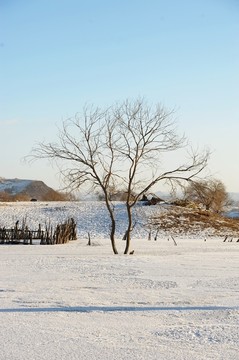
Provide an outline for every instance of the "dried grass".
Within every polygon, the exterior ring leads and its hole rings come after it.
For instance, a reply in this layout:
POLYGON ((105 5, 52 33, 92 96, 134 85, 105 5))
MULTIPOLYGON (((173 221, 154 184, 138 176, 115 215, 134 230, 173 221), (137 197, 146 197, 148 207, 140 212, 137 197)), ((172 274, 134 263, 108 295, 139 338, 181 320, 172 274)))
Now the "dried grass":
POLYGON ((204 231, 211 235, 232 236, 239 236, 239 219, 226 218, 226 217, 216 213, 199 209, 195 209, 177 206, 168 207, 168 211, 164 211, 161 215, 156 217, 154 215, 150 220, 150 225, 157 228, 167 231, 179 233, 190 233, 195 234, 200 231, 204 231))

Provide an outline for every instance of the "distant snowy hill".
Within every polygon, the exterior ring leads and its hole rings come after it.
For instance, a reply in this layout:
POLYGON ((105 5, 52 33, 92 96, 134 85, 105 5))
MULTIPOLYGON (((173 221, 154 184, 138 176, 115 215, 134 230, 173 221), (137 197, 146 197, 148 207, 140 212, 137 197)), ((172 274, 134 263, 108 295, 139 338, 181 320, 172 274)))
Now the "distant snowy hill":
POLYGON ((16 179, 10 179, 0 178, 0 200, 6 200, 10 198, 15 198, 16 200, 20 199, 29 200, 33 198, 39 200, 51 200, 47 198, 58 192, 47 186, 44 182, 36 180, 20 179, 14 178, 16 179))
POLYGON ((238 202, 239 202, 239 193, 237 192, 229 192, 229 197, 233 200, 231 201, 238 202))
POLYGON ((28 180, 16 179, 10 179, 0 178, 0 192, 7 192, 13 195, 15 195, 22 192, 23 191, 31 184, 32 180, 28 180))

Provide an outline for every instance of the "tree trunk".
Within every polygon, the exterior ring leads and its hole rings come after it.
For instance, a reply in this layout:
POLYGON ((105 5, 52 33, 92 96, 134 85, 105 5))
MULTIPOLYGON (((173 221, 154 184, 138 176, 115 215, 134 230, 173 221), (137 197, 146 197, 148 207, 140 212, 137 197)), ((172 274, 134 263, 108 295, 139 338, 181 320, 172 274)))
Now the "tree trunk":
POLYGON ((130 246, 131 235, 131 231, 129 228, 127 231, 126 244, 126 246, 124 252, 124 254, 128 254, 130 246))
POLYGON ((131 238, 132 224, 132 212, 131 208, 129 204, 126 204, 127 209, 128 221, 128 227, 126 233, 126 246, 124 252, 124 254, 128 254, 130 247, 131 238))
POLYGON ((111 231, 110 236, 112 248, 114 254, 118 254, 118 253, 115 242, 115 220, 111 218, 111 231))
POLYGON ((115 240, 115 232, 116 226, 114 214, 113 210, 110 204, 106 193, 105 195, 105 200, 108 211, 110 216, 111 224, 110 238, 111 242, 112 249, 114 254, 118 254, 118 251, 116 247, 115 240))

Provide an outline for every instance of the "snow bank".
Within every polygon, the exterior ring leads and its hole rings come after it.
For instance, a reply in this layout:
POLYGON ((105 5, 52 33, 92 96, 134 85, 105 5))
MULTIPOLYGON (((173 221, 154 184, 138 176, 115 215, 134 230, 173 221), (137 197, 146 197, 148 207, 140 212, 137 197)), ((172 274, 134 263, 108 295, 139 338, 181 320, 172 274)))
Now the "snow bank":
MULTIPOLYGON (((92 238, 109 238, 110 225, 109 216, 105 206, 103 202, 92 201, 94 202, 82 202, 29 202, 7 203, 1 203, 0 208, 0 227, 4 226, 9 227, 13 226, 18 219, 21 224, 22 219, 25 219, 30 228, 37 229, 40 222, 43 225, 50 222, 53 226, 59 222, 63 222, 68 218, 73 217, 77 223, 78 237, 87 237, 89 232, 92 238)), ((145 229, 145 224, 150 213, 155 212, 156 207, 137 206, 137 208, 134 213, 134 218, 137 214, 137 223, 133 231, 134 236, 138 238, 147 236, 147 229, 145 229)), ((122 238, 126 230, 126 212, 124 204, 116 201, 115 206, 115 210, 117 225, 117 231, 116 236, 122 238)))

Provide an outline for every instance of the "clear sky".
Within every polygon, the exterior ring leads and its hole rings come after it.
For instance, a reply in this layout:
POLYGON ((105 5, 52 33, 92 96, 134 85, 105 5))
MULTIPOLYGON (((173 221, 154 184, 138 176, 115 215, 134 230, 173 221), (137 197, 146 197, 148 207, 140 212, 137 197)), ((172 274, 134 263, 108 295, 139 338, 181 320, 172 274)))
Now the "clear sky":
POLYGON ((56 130, 63 120, 76 114, 87 101, 101 107, 128 98, 144 97, 151 103, 160 103, 170 109, 175 107, 179 130, 186 134, 195 147, 203 148, 208 146, 212 152, 209 167, 214 177, 223 181, 228 191, 239 192, 239 164, 237 159, 239 149, 239 0, 234 0, 0 0, 0 159, 1 167, 0 176, 7 178, 22 178, 42 180, 56 189, 60 187, 57 175, 57 169, 53 169, 45 160, 30 165, 23 162, 23 157, 29 154, 36 141, 56 141, 56 130))

